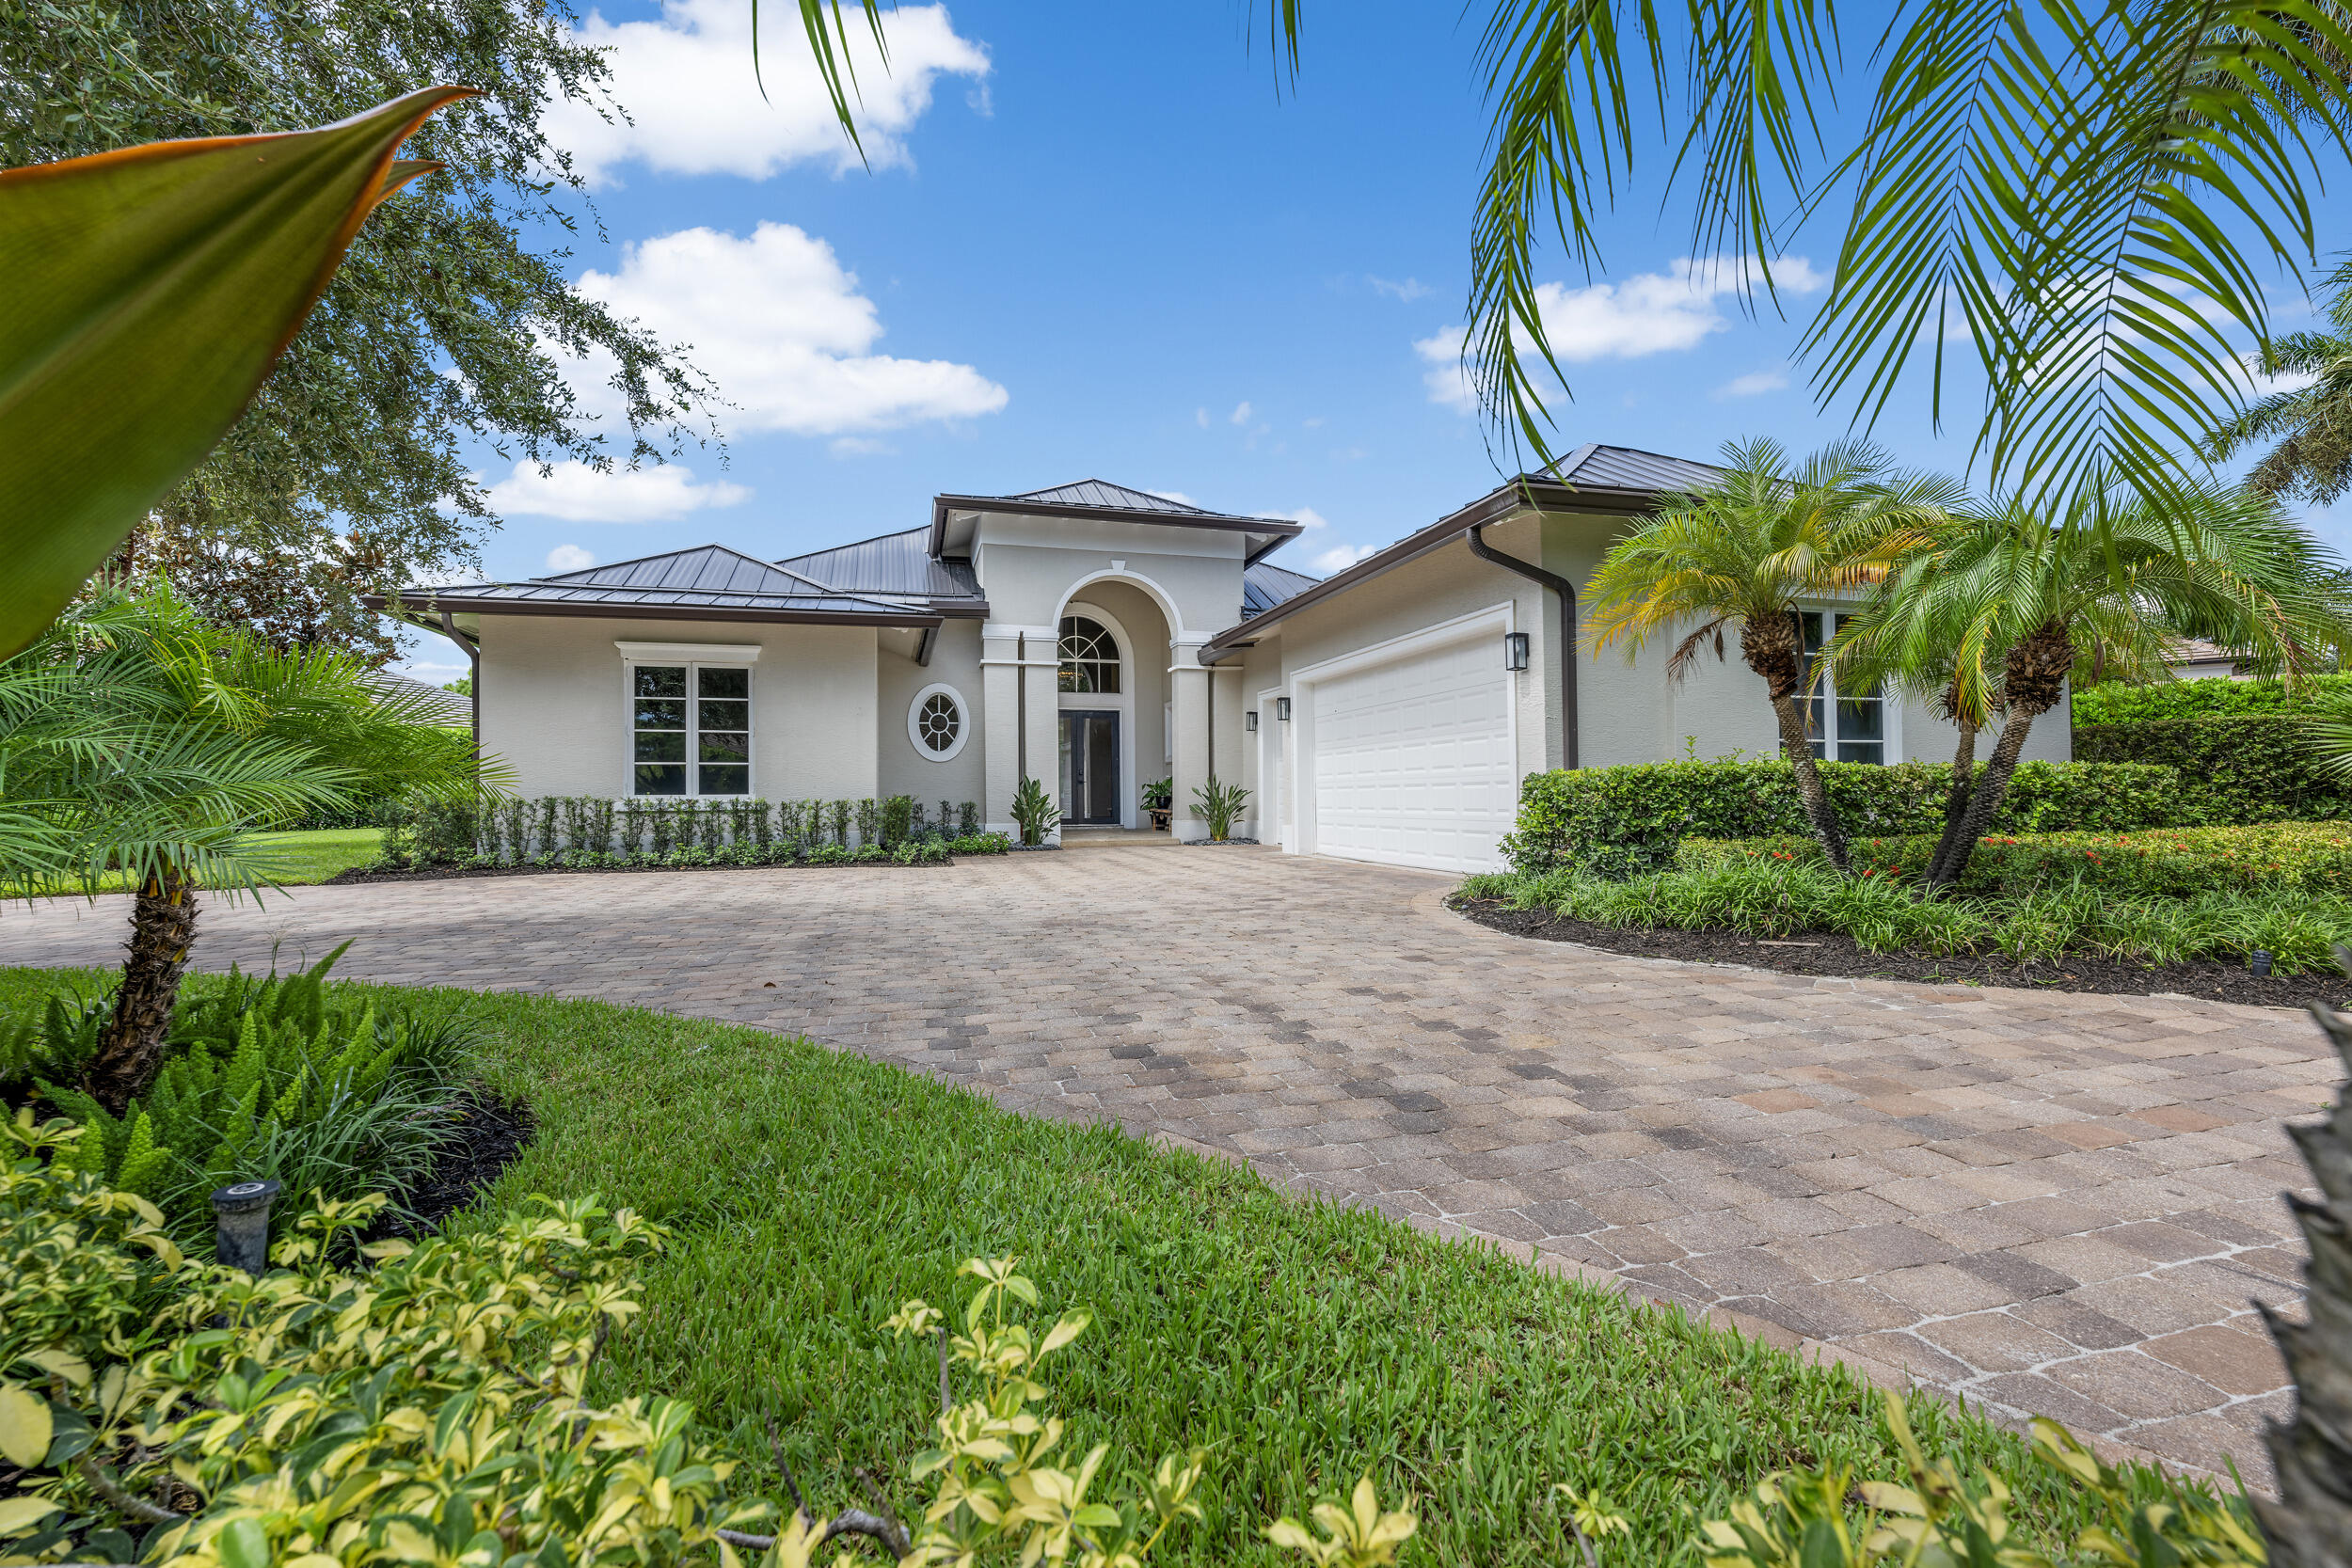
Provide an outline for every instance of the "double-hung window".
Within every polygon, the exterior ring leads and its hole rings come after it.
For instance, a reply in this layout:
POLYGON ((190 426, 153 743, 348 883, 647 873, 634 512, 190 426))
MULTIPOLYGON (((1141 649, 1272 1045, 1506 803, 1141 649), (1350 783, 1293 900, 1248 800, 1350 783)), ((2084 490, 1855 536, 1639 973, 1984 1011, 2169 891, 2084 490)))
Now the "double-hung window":
POLYGON ((716 664, 639 662, 630 667, 633 793, 643 796, 744 797, 750 794, 751 716, 750 668, 716 664))
POLYGON ((1799 616, 1803 626, 1803 699, 1808 734, 1816 758, 1881 765, 1886 761, 1886 717, 1883 692, 1878 689, 1850 693, 1836 689, 1833 671, 1816 669, 1817 657, 1842 625, 1853 618, 1830 612, 1804 611, 1799 616))

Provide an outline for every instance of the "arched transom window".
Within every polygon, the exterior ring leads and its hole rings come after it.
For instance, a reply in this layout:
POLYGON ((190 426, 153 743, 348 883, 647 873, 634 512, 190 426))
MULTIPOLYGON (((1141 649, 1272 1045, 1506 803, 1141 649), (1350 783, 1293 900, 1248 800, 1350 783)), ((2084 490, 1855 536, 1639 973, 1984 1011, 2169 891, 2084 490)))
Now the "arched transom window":
POLYGON ((1063 692, 1113 694, 1120 692, 1120 653, 1115 639, 1103 625, 1086 616, 1068 616, 1060 620, 1058 689, 1063 692))

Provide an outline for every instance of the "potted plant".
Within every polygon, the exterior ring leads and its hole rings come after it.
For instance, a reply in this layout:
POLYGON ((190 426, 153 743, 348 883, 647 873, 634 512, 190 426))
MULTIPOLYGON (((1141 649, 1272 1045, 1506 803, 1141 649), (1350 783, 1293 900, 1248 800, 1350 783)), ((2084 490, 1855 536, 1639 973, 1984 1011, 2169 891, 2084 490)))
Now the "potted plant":
POLYGON ((1229 838, 1232 824, 1252 793, 1240 785, 1222 784, 1213 773, 1205 784, 1195 789, 1193 814, 1207 822, 1211 843, 1223 843, 1229 838))
POLYGON ((1059 826, 1059 808, 1048 796, 1038 779, 1031 776, 1023 779, 1011 802, 1010 813, 1019 830, 1023 847, 1033 847, 1042 846, 1045 835, 1059 826))
POLYGON ((1170 829, 1172 816, 1172 778, 1165 778, 1144 785, 1141 796, 1141 803, 1149 815, 1151 828, 1154 831, 1166 832, 1170 829))

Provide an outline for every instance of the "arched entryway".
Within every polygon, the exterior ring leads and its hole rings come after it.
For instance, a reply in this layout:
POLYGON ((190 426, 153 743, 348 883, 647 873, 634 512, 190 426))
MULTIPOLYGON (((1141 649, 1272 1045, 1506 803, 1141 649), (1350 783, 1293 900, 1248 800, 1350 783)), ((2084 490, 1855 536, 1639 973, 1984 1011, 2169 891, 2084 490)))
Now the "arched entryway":
POLYGON ((1113 578, 1094 579, 1073 591, 1057 617, 1058 786, 1065 828, 1136 828, 1142 819, 1141 795, 1146 784, 1168 776, 1169 639, 1167 620, 1150 593, 1137 584, 1113 578))

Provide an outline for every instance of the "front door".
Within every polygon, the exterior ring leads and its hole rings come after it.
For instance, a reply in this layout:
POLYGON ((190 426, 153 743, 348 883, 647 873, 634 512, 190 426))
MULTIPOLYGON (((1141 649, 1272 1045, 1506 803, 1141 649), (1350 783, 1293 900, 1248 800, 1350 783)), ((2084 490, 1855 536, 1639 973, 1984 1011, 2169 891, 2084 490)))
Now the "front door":
POLYGON ((1063 823, 1075 826, 1116 826, 1120 822, 1122 806, 1119 730, 1120 715, 1117 711, 1066 710, 1060 713, 1060 801, 1063 823))

